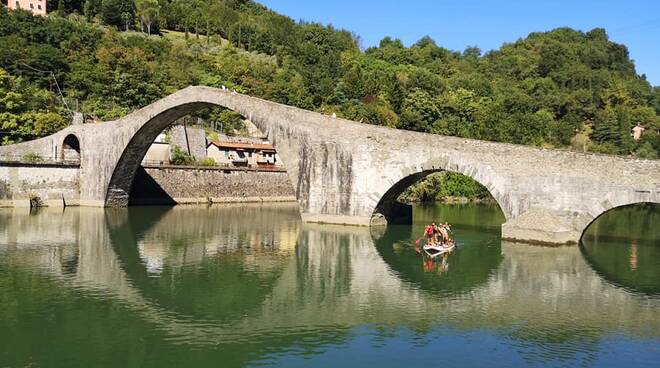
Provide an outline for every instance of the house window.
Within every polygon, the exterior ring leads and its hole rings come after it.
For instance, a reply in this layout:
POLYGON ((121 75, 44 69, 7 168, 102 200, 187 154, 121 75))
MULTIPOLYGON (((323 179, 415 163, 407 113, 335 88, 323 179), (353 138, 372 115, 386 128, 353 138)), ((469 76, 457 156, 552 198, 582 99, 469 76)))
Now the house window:
POLYGON ((30 4, 30 8, 33 9, 34 9, 34 6, 31 2, 30 4))
POLYGON ((42 9, 41 5, 37 5, 38 10, 42 10, 42 9))
POLYGON ((16 1, 15 3, 16 9, 20 9, 20 5, 19 1, 16 1))

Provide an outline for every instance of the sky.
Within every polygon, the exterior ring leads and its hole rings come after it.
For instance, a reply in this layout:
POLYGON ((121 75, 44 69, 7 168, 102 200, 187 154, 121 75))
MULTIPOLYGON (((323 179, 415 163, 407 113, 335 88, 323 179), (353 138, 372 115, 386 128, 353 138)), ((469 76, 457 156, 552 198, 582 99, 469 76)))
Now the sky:
POLYGON ((452 50, 462 51, 468 46, 478 46, 483 52, 499 48, 504 42, 513 42, 533 32, 545 31, 565 26, 584 31, 599 27, 606 29, 612 41, 626 45, 635 64, 638 74, 645 74, 652 85, 660 86, 660 0, 509 0, 505 1, 467 0, 256 0, 269 8, 297 20, 313 21, 349 30, 360 36, 364 47, 376 46, 383 37, 388 36, 401 39, 408 46, 427 34, 440 45, 452 50))

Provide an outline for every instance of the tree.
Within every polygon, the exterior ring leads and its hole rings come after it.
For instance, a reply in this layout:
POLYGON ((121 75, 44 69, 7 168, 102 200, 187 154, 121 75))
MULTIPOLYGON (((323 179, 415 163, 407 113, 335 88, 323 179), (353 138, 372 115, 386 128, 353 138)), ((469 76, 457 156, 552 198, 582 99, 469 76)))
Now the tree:
POLYGON ((125 25, 125 31, 127 31, 129 30, 129 26, 133 19, 133 17, 131 13, 126 11, 121 14, 121 17, 125 25))
POLYGON ((57 11, 60 16, 65 16, 66 14, 66 0, 59 0, 58 3, 57 11))
POLYGON ((2 144, 8 144, 36 138, 52 134, 66 127, 67 122, 62 114, 48 110, 56 104, 56 96, 49 91, 31 86, 22 79, 13 77, 5 70, 0 67, 0 131, 2 131, 2 144))
POLYGON ((139 15, 141 23, 141 29, 144 30, 144 26, 146 25, 148 35, 151 35, 151 26, 156 20, 159 14, 160 10, 160 6, 157 0, 136 0, 136 4, 137 14, 139 15))
POLYGON ((131 0, 102 0, 101 5, 101 16, 104 23, 110 25, 120 28, 125 26, 125 20, 124 13, 130 14, 130 18, 134 19, 135 9, 134 2, 131 0))
POLYGON ((101 0, 85 0, 83 8, 83 12, 89 21, 101 12, 101 0))

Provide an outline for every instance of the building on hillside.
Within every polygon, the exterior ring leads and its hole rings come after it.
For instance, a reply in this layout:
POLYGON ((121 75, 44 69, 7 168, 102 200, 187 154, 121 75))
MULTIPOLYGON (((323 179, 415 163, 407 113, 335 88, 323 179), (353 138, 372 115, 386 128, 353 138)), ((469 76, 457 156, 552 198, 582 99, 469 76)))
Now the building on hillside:
POLYGON ((233 166, 244 167, 269 168, 279 166, 279 158, 274 148, 271 144, 265 143, 237 142, 213 141, 208 143, 207 148, 207 157, 212 158, 219 164, 233 166))
POLYGON ((42 16, 47 14, 46 6, 47 0, 8 0, 7 4, 9 9, 22 9, 30 11, 35 15, 42 15, 42 16))

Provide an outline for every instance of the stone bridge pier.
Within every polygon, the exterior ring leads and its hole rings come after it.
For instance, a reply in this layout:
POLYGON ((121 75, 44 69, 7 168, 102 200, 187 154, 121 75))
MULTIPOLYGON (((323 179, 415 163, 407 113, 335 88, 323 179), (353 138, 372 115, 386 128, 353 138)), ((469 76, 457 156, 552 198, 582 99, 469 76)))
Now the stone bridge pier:
POLYGON ((614 207, 643 202, 660 203, 660 160, 642 160, 480 141, 398 130, 358 123, 209 87, 188 87, 116 121, 72 126, 52 136, 29 142, 0 148, 0 154, 20 155, 31 151, 57 160, 65 146, 65 140, 75 135, 80 151, 80 194, 77 202, 82 205, 114 207, 127 205, 136 171, 149 146, 160 132, 180 117, 208 106, 222 106, 233 110, 249 119, 266 134, 277 150, 287 170, 305 221, 357 225, 371 225, 411 221, 410 208, 396 201, 397 196, 410 185, 431 173, 445 170, 464 174, 483 184, 495 198, 507 220, 502 229, 502 237, 514 240, 557 244, 578 242, 584 229, 599 215, 614 207))

